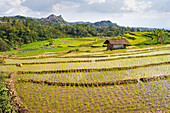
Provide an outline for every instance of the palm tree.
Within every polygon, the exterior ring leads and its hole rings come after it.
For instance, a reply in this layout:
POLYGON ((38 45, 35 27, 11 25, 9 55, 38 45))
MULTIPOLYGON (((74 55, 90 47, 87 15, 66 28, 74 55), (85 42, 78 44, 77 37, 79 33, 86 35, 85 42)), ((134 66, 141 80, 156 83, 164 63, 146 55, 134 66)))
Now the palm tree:
POLYGON ((164 31, 164 29, 160 30, 161 29, 155 29, 154 32, 155 37, 156 35, 157 45, 159 43, 164 43, 166 37, 167 37, 164 31), (160 42, 159 41, 160 39, 160 42))
POLYGON ((158 45, 159 41, 159 29, 155 29, 154 32, 155 38, 156 36, 157 43, 158 45))

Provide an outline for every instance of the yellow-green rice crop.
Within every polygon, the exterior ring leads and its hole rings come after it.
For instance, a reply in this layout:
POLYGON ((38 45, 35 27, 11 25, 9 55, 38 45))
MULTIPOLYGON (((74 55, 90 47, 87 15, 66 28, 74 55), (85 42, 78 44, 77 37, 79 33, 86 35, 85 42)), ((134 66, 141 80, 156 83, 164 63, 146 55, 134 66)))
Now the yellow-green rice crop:
POLYGON ((128 67, 139 66, 152 64, 165 62, 169 62, 170 60, 170 55, 163 55, 165 56, 160 56, 148 57, 125 59, 121 59, 110 61, 95 62, 75 63, 68 63, 50 64, 40 64, 30 65, 26 65, 22 67, 10 66, 2 66, 0 67, 0 71, 4 71, 5 70, 10 72, 23 71, 51 71, 64 70, 68 70, 73 69, 71 70, 78 69, 102 69, 102 68, 107 70, 109 68, 114 68, 118 67, 119 68, 128 67))
POLYGON ((169 69, 170 71, 170 65, 160 65, 160 66, 142 67, 142 68, 123 70, 106 71, 92 72, 80 72, 82 71, 77 72, 73 72, 55 73, 37 74, 19 74, 15 76, 16 79, 29 80, 49 81, 55 82, 72 83, 96 83, 96 82, 100 83, 104 82, 108 82, 112 81, 112 82, 120 80, 133 79, 138 79, 148 77, 158 76, 165 75, 170 75, 169 69))
POLYGON ((169 103, 170 105, 170 100, 169 95, 170 97, 169 87, 170 81, 168 80, 161 80, 159 81, 150 82, 146 83, 142 83, 126 85, 111 86, 101 87, 83 87, 61 86, 53 86, 29 83, 20 83, 16 84, 17 90, 18 93, 23 100, 29 100, 29 102, 24 101, 25 106, 26 105, 30 112, 66 112, 70 113, 75 112, 92 112, 90 113, 97 112, 124 112, 122 113, 129 112, 168 112, 170 108, 169 103))

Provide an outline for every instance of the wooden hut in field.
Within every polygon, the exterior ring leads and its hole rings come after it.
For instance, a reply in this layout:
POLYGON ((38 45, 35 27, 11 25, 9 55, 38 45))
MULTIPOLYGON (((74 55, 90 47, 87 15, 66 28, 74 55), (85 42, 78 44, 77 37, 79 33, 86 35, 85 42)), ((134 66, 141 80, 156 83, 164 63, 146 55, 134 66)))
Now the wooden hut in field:
POLYGON ((109 39, 105 41, 104 44, 107 44, 107 50, 111 50, 120 49, 126 49, 126 45, 131 43, 127 40, 125 39, 109 39))

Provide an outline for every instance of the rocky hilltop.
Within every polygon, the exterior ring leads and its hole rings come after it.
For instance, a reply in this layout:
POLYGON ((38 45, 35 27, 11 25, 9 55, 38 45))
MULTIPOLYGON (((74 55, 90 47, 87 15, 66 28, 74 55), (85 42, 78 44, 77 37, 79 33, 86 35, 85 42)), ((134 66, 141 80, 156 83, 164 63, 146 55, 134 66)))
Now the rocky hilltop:
POLYGON ((115 23, 110 22, 112 21, 102 21, 93 23, 89 22, 73 22, 71 23, 64 20, 61 15, 57 16, 53 14, 52 14, 46 18, 41 19, 40 21, 43 22, 52 22, 53 24, 68 25, 84 24, 88 24, 96 27, 110 27, 108 26, 120 27, 115 23))
POLYGON ((46 22, 50 22, 54 24, 67 25, 71 25, 63 19, 61 15, 57 16, 53 14, 50 15, 46 18, 44 18, 40 19, 41 24, 43 21, 43 23, 46 22))

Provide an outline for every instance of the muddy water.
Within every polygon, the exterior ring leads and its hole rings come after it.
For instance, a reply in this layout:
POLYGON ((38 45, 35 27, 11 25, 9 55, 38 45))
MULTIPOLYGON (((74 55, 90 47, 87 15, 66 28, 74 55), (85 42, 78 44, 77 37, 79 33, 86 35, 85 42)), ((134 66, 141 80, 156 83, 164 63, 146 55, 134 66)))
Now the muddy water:
POLYGON ((138 84, 122 85, 118 85, 102 87, 81 87, 59 86, 52 86, 40 84, 26 83, 22 83, 16 84, 18 93, 24 101, 24 104, 29 108, 30 112, 66 112, 70 113, 75 112, 92 112, 90 113, 99 112, 111 112, 109 113, 118 112, 126 113, 133 112, 169 112, 170 110, 170 79, 166 79, 168 80, 162 80, 144 83, 140 82, 138 84))

